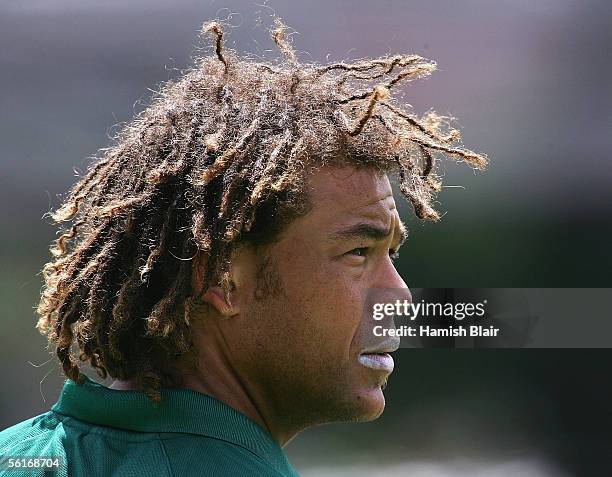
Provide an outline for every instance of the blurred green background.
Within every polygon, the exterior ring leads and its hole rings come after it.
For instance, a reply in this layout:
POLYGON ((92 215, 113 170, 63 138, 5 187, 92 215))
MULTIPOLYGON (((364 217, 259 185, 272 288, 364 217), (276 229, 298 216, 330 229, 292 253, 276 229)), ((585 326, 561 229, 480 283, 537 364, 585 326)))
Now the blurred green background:
MULTIPOLYGON (((437 224, 424 224, 413 218, 405 202, 400 208, 411 232, 398 263, 402 276, 411 287, 610 287, 612 258, 611 144, 612 4, 604 1, 528 0, 335 1, 289 2, 158 0, 87 2, 72 0, 9 0, 0 4, 0 140, 0 199, 3 203, 0 240, 0 350, 4 385, 0 394, 0 424, 2 428, 43 411, 55 401, 62 379, 55 361, 49 359, 44 340, 34 331, 34 307, 42 283, 38 272, 47 259, 47 247, 56 230, 42 216, 59 203, 59 197, 73 181, 73 167, 83 171, 98 148, 109 145, 109 137, 143 105, 157 85, 190 64, 188 58, 204 45, 195 38, 202 21, 216 17, 229 19, 228 44, 238 50, 270 58, 277 56, 265 32, 274 11, 296 30, 293 41, 303 61, 332 61, 410 51, 438 61, 439 69, 428 80, 414 82, 402 90, 417 114, 432 109, 456 117, 466 146, 490 155, 491 165, 485 174, 449 162, 444 168, 444 184, 465 186, 445 188, 437 199, 444 218, 437 224)), ((612 464, 610 350, 399 350, 396 370, 388 389, 388 409, 376 423, 331 425, 305 432, 288 446, 289 458, 304 475, 413 475, 442 476, 485 475, 599 475, 612 464)))

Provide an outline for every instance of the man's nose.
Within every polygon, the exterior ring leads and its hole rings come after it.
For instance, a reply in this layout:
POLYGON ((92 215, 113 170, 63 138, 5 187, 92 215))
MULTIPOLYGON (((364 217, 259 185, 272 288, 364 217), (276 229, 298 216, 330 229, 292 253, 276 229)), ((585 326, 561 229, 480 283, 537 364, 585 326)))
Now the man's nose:
POLYGON ((412 303, 412 296, 408 286, 399 273, 391 259, 388 259, 378 278, 378 282, 374 287, 381 291, 386 289, 385 298, 381 301, 386 302, 396 302, 398 299, 412 303))
POLYGON ((403 288, 408 290, 408 286, 399 273, 394 265, 392 265, 392 268, 394 272, 394 277, 393 277, 395 284, 394 283, 394 288, 403 288))
POLYGON ((407 285, 397 270, 393 262, 389 258, 385 264, 385 268, 381 277, 381 282, 379 287, 384 288, 409 289, 407 285))

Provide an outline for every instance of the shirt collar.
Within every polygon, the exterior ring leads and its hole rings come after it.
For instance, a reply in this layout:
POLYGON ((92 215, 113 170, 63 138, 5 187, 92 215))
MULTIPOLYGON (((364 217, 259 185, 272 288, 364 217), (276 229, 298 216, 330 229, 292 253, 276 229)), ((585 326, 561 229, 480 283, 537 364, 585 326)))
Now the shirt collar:
POLYGON ((156 406, 143 392, 110 389, 87 378, 81 386, 68 379, 63 388, 59 399, 51 410, 59 414, 72 417, 92 424, 139 432, 170 432, 196 434, 223 440, 240 446, 256 454, 281 471, 291 467, 284 453, 269 433, 243 414, 211 396, 188 389, 162 389, 160 403, 156 406))

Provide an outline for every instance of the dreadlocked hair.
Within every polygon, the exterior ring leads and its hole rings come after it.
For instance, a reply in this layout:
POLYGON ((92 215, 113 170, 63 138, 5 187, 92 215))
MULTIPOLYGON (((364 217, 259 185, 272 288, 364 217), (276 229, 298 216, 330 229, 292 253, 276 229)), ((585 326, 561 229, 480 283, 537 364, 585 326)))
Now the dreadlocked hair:
POLYGON ((70 222, 50 248, 54 258, 42 268, 45 284, 37 311, 40 317, 36 328, 48 336, 67 377, 79 383, 84 382, 78 361, 89 363, 102 378, 131 379, 154 400, 160 400, 160 389, 174 383, 168 365, 191 351, 190 308, 200 296, 191 292, 192 259, 199 253, 207 258, 202 290, 219 283, 228 294, 231 253, 241 244, 269 242, 295 217, 308 211, 305 180, 317 168, 331 164, 373 168, 396 175, 401 193, 410 201, 418 218, 436 220, 440 217, 430 203, 442 186, 435 173, 438 156, 447 156, 481 170, 487 163, 486 157, 456 144, 461 138, 448 119, 430 112, 421 118, 392 101, 391 92, 399 83, 425 77, 435 69, 435 63, 416 55, 400 55, 323 65, 300 63, 279 19, 270 34, 284 57, 271 64, 243 59, 224 47, 221 23, 205 23, 201 33, 212 35, 215 55, 195 58, 194 65, 177 80, 167 81, 153 97, 149 106, 121 129, 113 146, 102 150, 87 172, 74 186, 59 209, 51 215, 57 223, 70 222))

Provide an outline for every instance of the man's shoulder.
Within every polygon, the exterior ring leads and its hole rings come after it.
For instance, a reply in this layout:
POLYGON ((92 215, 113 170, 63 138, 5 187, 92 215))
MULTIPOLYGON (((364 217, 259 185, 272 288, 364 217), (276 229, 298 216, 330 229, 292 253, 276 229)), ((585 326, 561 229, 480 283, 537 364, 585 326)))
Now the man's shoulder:
POLYGON ((49 450, 50 445, 54 440, 54 434, 62 433, 61 420, 54 412, 49 412, 27 419, 7 428, 0 432, 0 456, 4 455, 8 452, 17 451, 20 447, 25 447, 31 452, 49 450))
POLYGON ((268 462, 258 455, 243 447, 232 442, 205 436, 172 434, 166 435, 161 434, 160 442, 168 458, 169 465, 173 475, 213 475, 222 477, 229 476, 234 477, 238 475, 252 475, 276 477, 281 477, 287 475, 276 469, 268 462))
MULTIPOLYGON (((64 463, 66 456, 62 442, 64 437, 62 423, 58 416, 51 412, 47 412, 18 423, 0 432, 0 475, 12 475, 12 471, 9 465, 9 459, 13 465, 29 465, 38 463, 34 460, 40 457, 51 458, 51 462, 64 463)), ((36 467, 28 468, 27 475, 44 475, 44 469, 36 467)), ((15 475, 25 475, 24 470, 14 468, 15 475)))
MULTIPOLYGON (((175 476, 208 475, 223 476, 250 475, 280 477, 286 475, 255 453, 235 443, 212 437, 183 433, 135 433, 92 425, 70 418, 65 418, 53 412, 48 412, 19 423, 0 432, 0 459, 41 456, 48 457, 59 457, 66 465, 70 475, 107 475, 109 471, 114 475, 166 475, 175 476)), ((0 475, 12 475, 4 474, 0 468, 0 475)))

